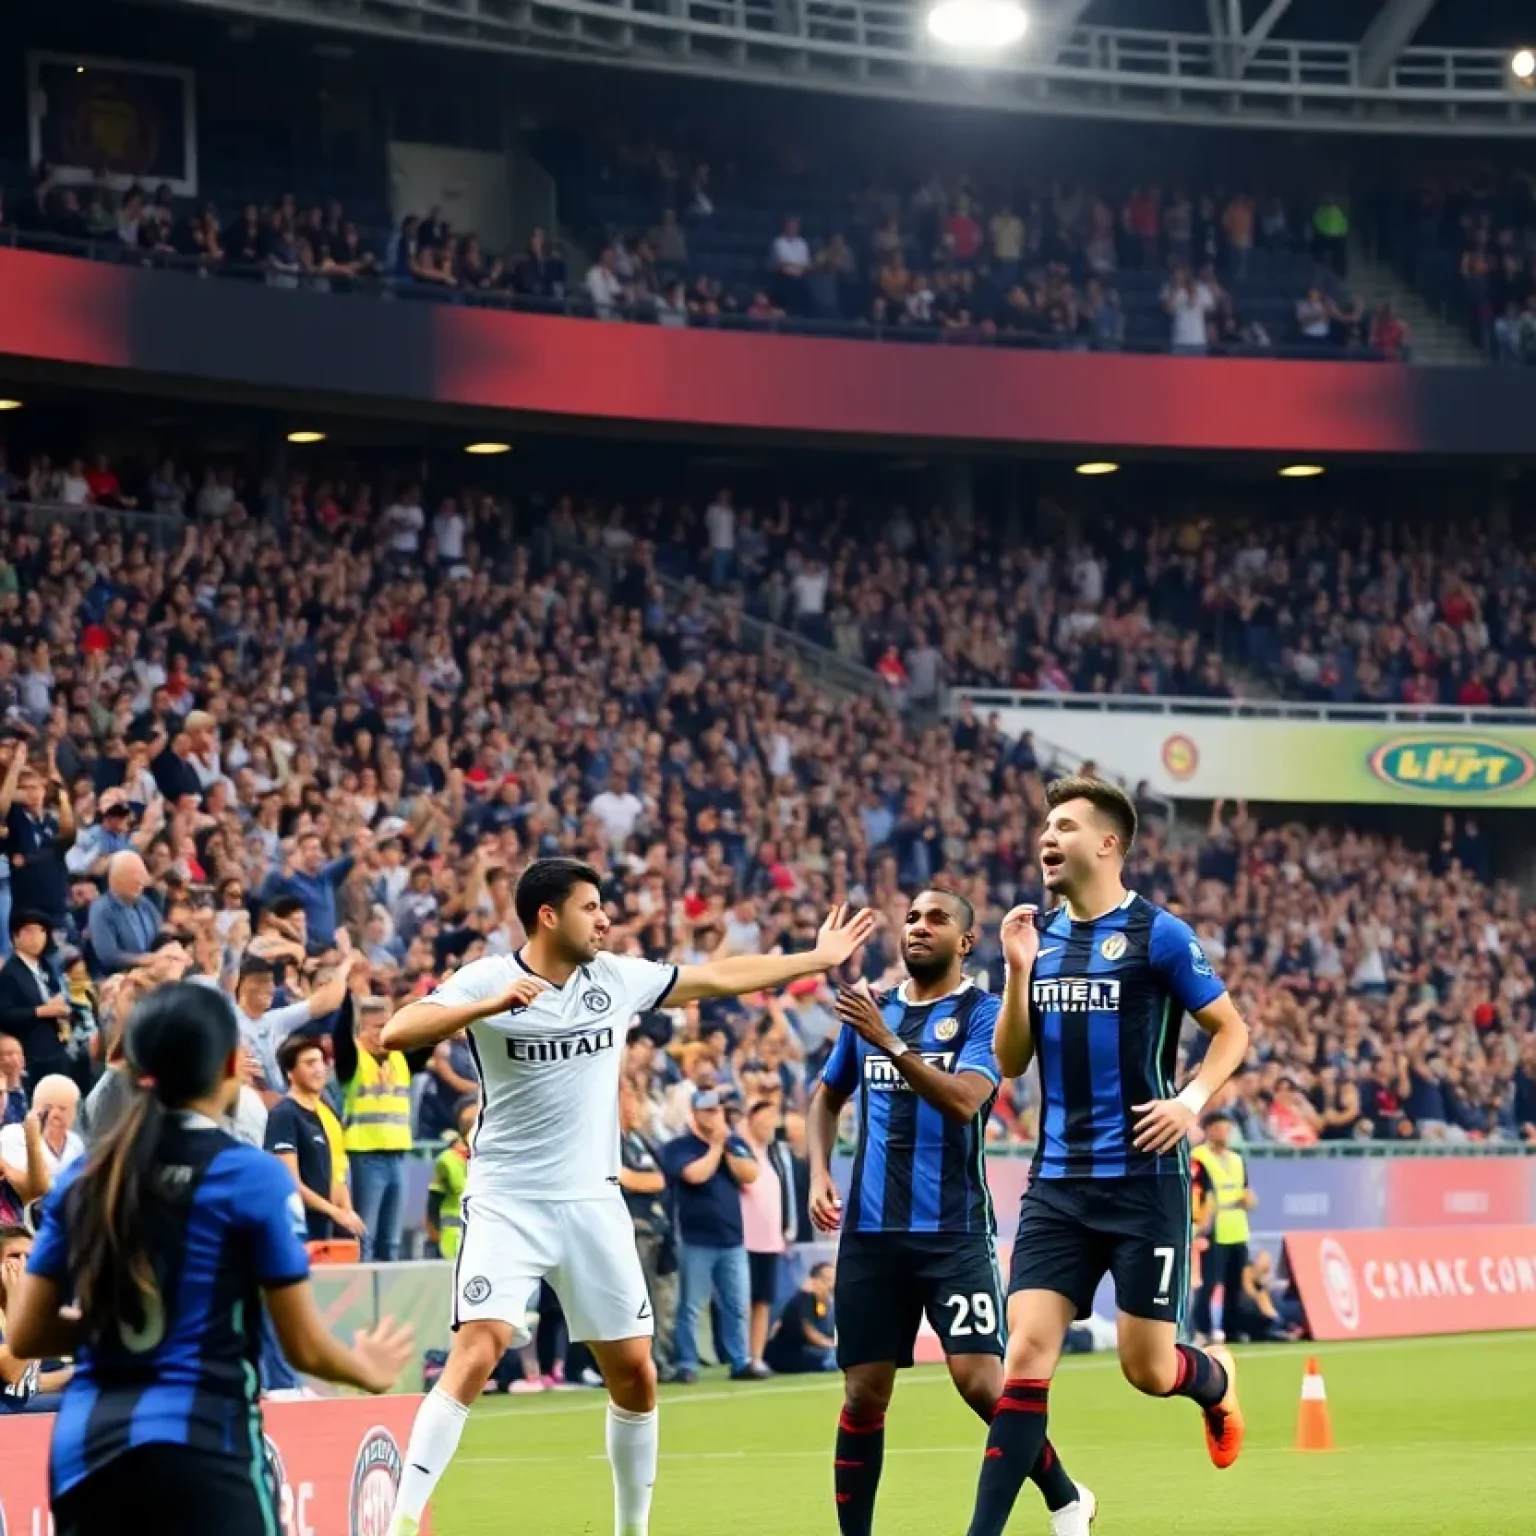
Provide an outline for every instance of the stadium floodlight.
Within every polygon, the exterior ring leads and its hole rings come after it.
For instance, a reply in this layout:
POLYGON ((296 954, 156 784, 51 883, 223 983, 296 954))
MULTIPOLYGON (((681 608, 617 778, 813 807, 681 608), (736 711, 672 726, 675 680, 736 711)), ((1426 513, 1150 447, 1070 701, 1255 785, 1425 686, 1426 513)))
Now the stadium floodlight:
POLYGON ((1282 467, 1278 472, 1282 478, 1305 479, 1320 477, 1326 473, 1323 465, 1298 463, 1282 467))
POLYGON ((1083 476, 1102 476, 1117 473, 1120 467, 1119 463, 1108 461, 1090 461, 1078 464, 1075 468, 1076 473, 1083 476))
POLYGON ((494 456, 510 452, 512 445, 505 442, 484 441, 467 444, 464 449, 465 454, 479 456, 494 456))
POLYGON ((18 399, 6 398, 0 400, 0 412, 20 410, 23 406, 23 402, 18 399))
POLYGON ((325 433, 310 429, 300 429, 287 432, 286 439, 290 444, 307 445, 321 442, 325 440, 325 433))
POLYGON ((1536 50, 1526 47, 1514 52, 1510 60, 1510 69, 1516 80, 1528 84, 1536 80, 1536 50))
POLYGON ((930 36, 947 47, 970 52, 996 52, 1013 46, 1022 39, 1028 28, 1028 15, 1018 0, 938 0, 927 13, 927 28, 930 36))

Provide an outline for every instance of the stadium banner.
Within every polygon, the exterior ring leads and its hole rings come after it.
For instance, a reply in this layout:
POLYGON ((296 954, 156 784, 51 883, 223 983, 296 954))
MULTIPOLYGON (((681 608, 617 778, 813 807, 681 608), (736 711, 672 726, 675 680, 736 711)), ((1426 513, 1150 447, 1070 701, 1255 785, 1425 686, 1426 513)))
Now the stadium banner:
POLYGON ((1285 1258, 1314 1338, 1323 1341, 1536 1329, 1536 1226, 1418 1227, 1377 1232, 1325 1231, 1286 1234, 1285 1258))
MULTIPOLYGON (((268 1465, 281 1492, 281 1536, 386 1536, 419 1395, 315 1401, 267 1402, 262 1405, 268 1465)), ((0 1532, 16 1536, 44 1536, 52 1529, 48 1506, 48 1457, 54 1419, 52 1415, 0 1415, 0 1532)), ((218 1530, 217 1518, 210 1517, 209 1531, 218 1530)))
POLYGON ((1095 763, 1103 773, 1128 783, 1146 782, 1154 792, 1170 798, 1247 800, 1256 803, 1421 805, 1425 806, 1536 808, 1536 727, 1480 728, 1284 718, 1256 719, 1184 713, 1013 706, 996 710, 1002 730, 1012 738, 1027 733, 1074 761, 1095 763))
POLYGON ((383 399, 575 419, 708 428, 771 439, 900 439, 905 447, 937 443, 1020 444, 1284 454, 1526 453, 1536 412, 1536 370, 1414 368, 1400 365, 1054 352, 973 345, 941 346, 590 321, 458 305, 381 303, 376 296, 291 291, 6 248, 0 251, 0 352, 43 362, 125 368, 183 388, 222 384, 249 390, 349 395, 359 404, 383 399))

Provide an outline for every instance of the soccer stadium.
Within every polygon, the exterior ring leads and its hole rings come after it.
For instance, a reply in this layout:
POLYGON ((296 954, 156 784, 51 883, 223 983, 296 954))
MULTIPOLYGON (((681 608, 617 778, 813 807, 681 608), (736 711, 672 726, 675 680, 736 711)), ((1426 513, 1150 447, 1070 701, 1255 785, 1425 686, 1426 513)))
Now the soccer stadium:
POLYGON ((1206 1527, 1258 1536, 1530 1536, 1536 1380, 1536 10, 1508 0, 9 0, 0 23, 0 989, 0 1533, 316 1536, 1170 1536, 1206 1527))

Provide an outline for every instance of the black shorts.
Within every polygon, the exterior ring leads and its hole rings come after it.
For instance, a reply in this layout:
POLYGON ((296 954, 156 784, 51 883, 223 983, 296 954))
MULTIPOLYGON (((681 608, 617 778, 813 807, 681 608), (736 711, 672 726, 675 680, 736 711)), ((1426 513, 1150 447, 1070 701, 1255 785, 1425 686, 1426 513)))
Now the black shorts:
POLYGON ((981 1235, 844 1233, 839 1249, 835 1287, 838 1365, 844 1369, 858 1365, 892 1362, 900 1369, 913 1365, 915 1344, 925 1312, 947 1356, 969 1354, 1004 1355, 1004 1311, 999 1274, 991 1238, 981 1235))
POLYGON ((1137 1317, 1178 1323, 1182 1318, 1189 1284, 1190 1210, 1187 1182, 1176 1176, 1104 1178, 1033 1179, 1023 1198, 1012 1258, 1009 1292, 1048 1290, 1070 1298, 1080 1319, 1090 1315, 1097 1285, 1106 1272, 1113 1274, 1118 1310, 1137 1317))
POLYGON ((752 1306, 762 1304, 772 1306, 777 1299, 780 1272, 782 1267, 782 1254, 749 1252, 749 1295, 752 1306))
POLYGON ((266 1536, 282 1527, 269 1466, 264 1463, 259 1484, 248 1462, 168 1443, 136 1446, 83 1480, 52 1502, 55 1536, 124 1536, 126 1511, 144 1508, 149 1497, 154 1512, 145 1525, 159 1536, 241 1536, 266 1536))

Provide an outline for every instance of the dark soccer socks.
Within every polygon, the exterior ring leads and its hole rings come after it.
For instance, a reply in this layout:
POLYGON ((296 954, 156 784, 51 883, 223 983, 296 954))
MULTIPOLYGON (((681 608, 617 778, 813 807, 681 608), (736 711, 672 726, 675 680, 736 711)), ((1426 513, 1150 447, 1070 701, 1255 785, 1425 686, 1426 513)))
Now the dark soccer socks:
POLYGON ((1010 1378, 1005 1384, 990 1426, 973 1517, 967 1536, 1002 1536, 1020 1490, 1041 1458, 1046 1444, 1048 1381, 1010 1378))
POLYGON ((1167 1396, 1187 1396, 1204 1410, 1213 1409, 1223 1401, 1228 1387, 1227 1375, 1221 1364, 1202 1350, 1178 1344, 1176 1348, 1178 1359, 1178 1375, 1175 1384, 1167 1396))
POLYGON ((1029 1475, 1039 1488, 1049 1511, 1054 1512, 1078 1500, 1078 1491, 1076 1485, 1066 1472, 1051 1442, 1047 1438, 1029 1475))
POLYGON ((874 1507, 883 1465, 885 1417, 883 1413, 855 1418, 846 1407, 839 1416, 834 1465, 834 1484, 840 1536, 871 1536, 874 1507))

